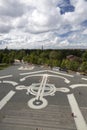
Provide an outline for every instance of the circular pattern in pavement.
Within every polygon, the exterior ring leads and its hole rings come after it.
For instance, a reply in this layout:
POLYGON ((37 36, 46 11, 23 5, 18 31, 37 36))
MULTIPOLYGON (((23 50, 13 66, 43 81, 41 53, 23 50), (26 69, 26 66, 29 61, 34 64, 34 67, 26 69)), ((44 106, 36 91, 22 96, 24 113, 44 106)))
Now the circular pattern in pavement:
POLYGON ((48 105, 48 101, 44 98, 43 97, 40 101, 39 99, 37 100, 36 98, 32 98, 32 99, 28 101, 28 106, 31 108, 36 109, 40 109, 44 108, 48 105))

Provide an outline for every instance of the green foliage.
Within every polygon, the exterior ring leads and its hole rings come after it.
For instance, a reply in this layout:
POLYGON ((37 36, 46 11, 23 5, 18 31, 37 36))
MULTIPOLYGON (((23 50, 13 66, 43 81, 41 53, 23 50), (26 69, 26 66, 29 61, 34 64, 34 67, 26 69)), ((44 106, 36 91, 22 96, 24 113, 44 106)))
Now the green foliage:
POLYGON ((81 71, 86 72, 87 72, 87 61, 86 61, 82 63, 81 66, 81 71))
POLYGON ((69 63, 70 62, 66 59, 63 59, 61 65, 62 68, 67 68, 67 67, 69 63))
POLYGON ((62 52, 58 51, 51 51, 49 55, 49 59, 53 59, 51 60, 55 59, 60 60, 62 59, 62 52))
POLYGON ((2 63, 3 56, 3 52, 0 52, 0 63, 2 63))
POLYGON ((56 66, 63 68, 69 69, 75 71, 77 71, 79 67, 80 68, 81 68, 82 71, 86 71, 87 70, 86 66, 87 67, 86 63, 87 61, 87 51, 81 50, 8 50, 7 48, 4 50, 0 50, 0 63, 12 64, 14 61, 14 59, 19 59, 21 61, 23 60, 25 62, 35 64, 42 65, 46 65, 51 67, 55 67, 53 66, 58 67, 56 66), (76 60, 77 61, 73 60, 73 61, 67 59, 67 58, 65 57, 69 55, 74 55, 82 59, 80 60, 82 61, 76 60))
POLYGON ((24 50, 21 50, 16 53, 16 58, 21 61, 26 54, 24 50))
POLYGON ((77 71, 79 67, 79 63, 75 61, 69 61, 69 63, 67 67, 68 69, 73 71, 77 71))
POLYGON ((66 59, 64 59, 61 64, 62 69, 63 68, 66 68, 73 71, 77 71, 79 67, 79 62, 75 61, 71 61, 66 59))
POLYGON ((83 61, 87 61, 87 51, 85 51, 82 55, 82 59, 83 61))

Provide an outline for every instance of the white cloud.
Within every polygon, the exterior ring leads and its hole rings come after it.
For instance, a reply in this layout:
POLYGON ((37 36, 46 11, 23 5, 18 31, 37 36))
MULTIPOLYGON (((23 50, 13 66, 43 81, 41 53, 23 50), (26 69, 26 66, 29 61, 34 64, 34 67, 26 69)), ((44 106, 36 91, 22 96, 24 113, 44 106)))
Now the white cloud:
POLYGON ((87 35, 87 30, 86 28, 83 32, 83 34, 87 35))
POLYGON ((64 47, 62 46, 67 46, 68 48, 69 44, 69 41, 67 40, 63 40, 65 41, 61 41, 59 44, 59 46, 64 47))
POLYGON ((9 48, 26 48, 39 48, 43 44, 47 47, 51 47, 68 46, 74 43, 75 41, 77 44, 77 38, 79 42, 80 41, 84 40, 84 44, 86 44, 86 37, 80 35, 87 35, 87 28, 82 26, 81 23, 86 20, 87 20, 87 2, 84 0, 70 0, 72 5, 75 6, 75 11, 73 12, 66 12, 65 14, 61 15, 60 13, 60 9, 61 8, 57 7, 59 0, 0 0, 0 35, 1 33, 0 39, 3 40, 4 40, 4 44, 1 44, 0 47, 5 47, 7 44, 9 48))
POLYGON ((73 12, 66 13, 64 16, 64 19, 68 21, 67 22, 71 23, 72 24, 76 24, 74 25, 78 24, 77 25, 79 24, 86 19, 87 19, 87 12, 86 14, 87 10, 87 2, 83 0, 74 0, 76 1, 72 0, 75 7, 75 11, 73 12))
POLYGON ((17 17, 21 16, 25 13, 26 9, 24 5, 20 2, 22 0, 17 1, 19 0, 0 0, 0 4, 1 2, 0 7, 0 15, 3 16, 8 17, 6 16, 11 17, 17 17))

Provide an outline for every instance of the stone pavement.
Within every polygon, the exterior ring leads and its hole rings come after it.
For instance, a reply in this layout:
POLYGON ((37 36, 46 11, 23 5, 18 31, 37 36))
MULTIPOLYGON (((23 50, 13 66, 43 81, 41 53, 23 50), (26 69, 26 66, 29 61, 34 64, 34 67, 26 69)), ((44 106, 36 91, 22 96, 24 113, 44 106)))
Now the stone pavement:
POLYGON ((36 128, 39 128, 39 130, 76 130, 76 129, 73 117, 71 115, 71 111, 69 107, 68 106, 64 106, 50 105, 43 109, 39 110, 35 110, 28 108, 30 107, 26 108, 21 108, 19 112, 16 108, 15 110, 15 103, 11 110, 9 110, 5 112, 5 110, 1 113, 2 115, 2 119, 0 119, 0 129, 3 130, 36 130, 36 128))

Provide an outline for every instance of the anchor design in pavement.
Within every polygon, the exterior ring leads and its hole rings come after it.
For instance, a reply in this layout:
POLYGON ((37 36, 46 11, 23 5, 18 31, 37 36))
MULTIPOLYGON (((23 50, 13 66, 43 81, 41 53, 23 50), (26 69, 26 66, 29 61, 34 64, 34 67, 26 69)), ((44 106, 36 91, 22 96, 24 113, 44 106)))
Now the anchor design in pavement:
POLYGON ((28 101, 28 105, 30 108, 37 109, 41 109, 47 106, 48 102, 44 97, 47 96, 54 96, 56 91, 67 92, 71 91, 67 88, 56 88, 54 84, 49 84, 47 83, 47 79, 49 75, 47 74, 43 74, 43 77, 41 83, 34 83, 29 86, 27 86, 21 85, 16 87, 16 90, 21 90, 26 89, 27 90, 26 94, 28 95, 31 94, 35 96, 35 98, 33 98, 28 101))
MULTIPOLYGON (((72 91, 69 90, 74 89, 80 87, 87 87, 87 84, 75 84, 69 85, 70 81, 66 78, 62 76, 57 75, 41 74, 35 74, 38 72, 32 72, 33 75, 31 75, 31 74, 19 80, 21 81, 21 82, 25 80, 27 78, 35 76, 40 76, 42 77, 42 81, 39 83, 34 83, 29 86, 19 85, 18 84, 18 83, 14 81, 2 80, 0 82, 1 83, 11 84, 16 87, 14 88, 17 90, 21 90, 25 89, 27 90, 26 94, 28 95, 30 94, 34 96, 36 96, 28 101, 28 106, 33 109, 41 109, 47 106, 48 102, 45 97, 48 96, 54 96, 57 91, 63 92, 66 93, 66 96, 68 100, 69 104, 71 108, 72 117, 74 117, 75 122, 76 126, 78 129, 79 130, 85 130, 87 129, 87 125, 85 120, 81 112, 78 104, 76 99, 75 98, 74 94, 70 92, 72 91), (65 89, 65 87, 60 88, 56 88, 54 84, 48 84, 47 81, 48 76, 59 78, 60 78, 64 79, 64 83, 69 84, 65 89), (73 114, 74 112, 74 116, 73 114)), ((4 98, 4 99, 1 100, 0 105, 0 111, 4 106, 13 96, 16 92, 11 90, 4 98)), ((7 76, 1 77, 1 79, 9 77, 11 77, 11 75, 7 76)), ((87 79, 83 78, 82 80, 87 80, 87 79)), ((56 74, 58 73, 56 72, 55 72, 51 71, 56 74)), ((73 77, 69 75, 68 75, 66 76, 73 77)), ((78 94, 81 95, 81 93, 78 94)), ((61 75, 63 75, 62 73, 61 75)), ((64 75, 66 75, 65 73, 64 75)))

